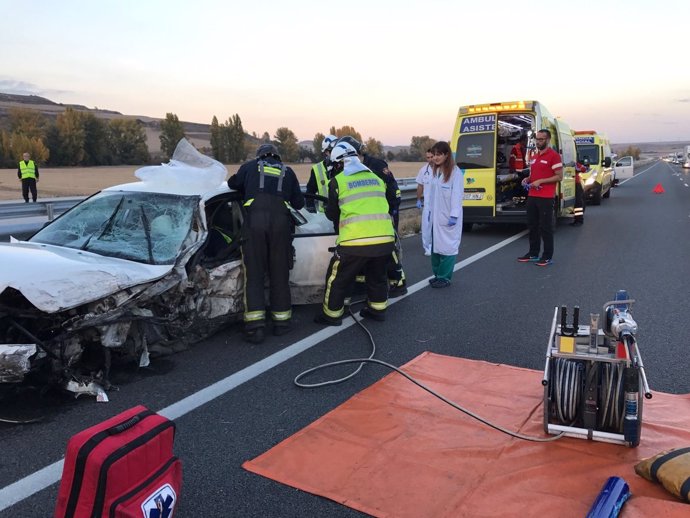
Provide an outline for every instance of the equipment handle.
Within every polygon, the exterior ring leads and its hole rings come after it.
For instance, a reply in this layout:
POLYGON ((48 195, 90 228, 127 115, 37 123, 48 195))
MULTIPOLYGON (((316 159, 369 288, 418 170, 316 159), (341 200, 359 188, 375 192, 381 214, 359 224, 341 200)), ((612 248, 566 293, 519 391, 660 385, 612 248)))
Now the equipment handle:
POLYGON ((547 343, 546 358, 544 374, 542 381, 542 386, 547 386, 548 384, 550 357, 551 359, 551 347, 555 337, 556 326, 558 314, 558 307, 555 307, 553 319, 548 341, 547 343))
POLYGON ((635 299, 625 299, 627 300, 609 301, 603 304, 603 311, 605 315, 607 311, 607 310, 610 306, 626 304, 631 304, 635 303, 635 299))
POLYGON ((108 429, 107 432, 110 435, 115 435, 123 432, 135 426, 141 419, 140 415, 136 415, 131 418, 123 423, 120 424, 108 429))
POLYGON ((645 399, 652 399, 653 395, 649 387, 644 366, 639 350, 636 340, 633 340, 633 344, 635 352, 637 362, 640 373, 643 386, 644 394, 645 399))

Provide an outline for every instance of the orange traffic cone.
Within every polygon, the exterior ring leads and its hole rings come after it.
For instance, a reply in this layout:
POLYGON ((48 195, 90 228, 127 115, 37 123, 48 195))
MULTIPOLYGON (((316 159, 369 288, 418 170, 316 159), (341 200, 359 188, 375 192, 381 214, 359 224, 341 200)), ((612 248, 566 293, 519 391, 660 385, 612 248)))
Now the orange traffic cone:
POLYGON ((658 183, 653 190, 654 193, 664 193, 665 191, 662 186, 661 183, 658 183))

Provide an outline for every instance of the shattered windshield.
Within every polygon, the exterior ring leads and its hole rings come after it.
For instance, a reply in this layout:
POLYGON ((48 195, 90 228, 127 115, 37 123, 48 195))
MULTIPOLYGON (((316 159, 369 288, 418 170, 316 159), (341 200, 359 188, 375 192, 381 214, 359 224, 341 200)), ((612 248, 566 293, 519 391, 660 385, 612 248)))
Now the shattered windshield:
POLYGON ((148 264, 173 264, 190 229, 199 198, 195 196, 185 196, 146 192, 104 191, 86 200, 34 235, 29 241, 84 250, 105 256, 120 258, 148 264))

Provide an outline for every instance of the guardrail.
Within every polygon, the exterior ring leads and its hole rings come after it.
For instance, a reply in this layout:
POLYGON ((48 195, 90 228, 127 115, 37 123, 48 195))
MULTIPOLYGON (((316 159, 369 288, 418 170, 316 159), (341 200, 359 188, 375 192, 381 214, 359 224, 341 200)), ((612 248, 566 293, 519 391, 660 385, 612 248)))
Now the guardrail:
POLYGON ((50 198, 40 199, 35 202, 20 202, 6 201, 0 202, 0 220, 15 219, 21 219, 31 217, 46 217, 47 221, 51 221, 57 216, 61 214, 84 199, 86 197, 65 197, 61 198, 50 198))
MULTIPOLYGON (((46 217, 47 221, 51 221, 56 217, 69 209, 87 197, 64 197, 62 198, 52 198, 40 199, 33 203, 6 201, 0 202, 0 220, 7 219, 15 219, 33 217, 46 217)), ((404 178, 398 180, 402 198, 401 210, 407 209, 415 207, 416 195, 416 183, 414 178, 404 178), (407 202, 412 202, 409 207, 407 202)))
MULTIPOLYGON (((47 198, 28 203, 11 201, 0 201, 0 241, 7 241, 10 235, 25 238, 31 235, 38 230, 47 222, 52 220, 86 198, 87 197, 64 197, 60 198, 47 198)), ((403 178, 398 180, 402 198, 400 210, 414 209, 416 205, 416 185, 415 178, 403 178)))

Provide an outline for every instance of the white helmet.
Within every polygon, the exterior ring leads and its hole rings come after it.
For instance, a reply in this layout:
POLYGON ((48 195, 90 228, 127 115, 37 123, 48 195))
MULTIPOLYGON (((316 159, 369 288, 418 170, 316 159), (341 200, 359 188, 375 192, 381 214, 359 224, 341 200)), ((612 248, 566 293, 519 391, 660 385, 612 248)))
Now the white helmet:
POLYGON ((331 150, 334 144, 337 139, 337 137, 333 135, 326 135, 323 139, 321 144, 322 152, 324 153, 331 150))
POLYGON ((330 157, 331 161, 336 162, 344 161, 345 158, 350 157, 357 157, 358 154, 355 148, 350 144, 346 142, 338 142, 333 148, 331 152, 330 157))

